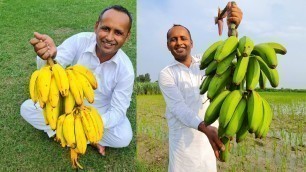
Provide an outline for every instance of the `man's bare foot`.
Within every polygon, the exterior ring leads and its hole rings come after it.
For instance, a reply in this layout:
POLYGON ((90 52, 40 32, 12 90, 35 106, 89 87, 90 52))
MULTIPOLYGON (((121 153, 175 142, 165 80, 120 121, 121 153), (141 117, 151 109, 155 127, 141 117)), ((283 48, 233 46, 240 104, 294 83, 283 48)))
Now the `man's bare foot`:
POLYGON ((96 146, 98 150, 99 153, 103 156, 105 156, 105 146, 101 146, 100 144, 96 144, 96 146))

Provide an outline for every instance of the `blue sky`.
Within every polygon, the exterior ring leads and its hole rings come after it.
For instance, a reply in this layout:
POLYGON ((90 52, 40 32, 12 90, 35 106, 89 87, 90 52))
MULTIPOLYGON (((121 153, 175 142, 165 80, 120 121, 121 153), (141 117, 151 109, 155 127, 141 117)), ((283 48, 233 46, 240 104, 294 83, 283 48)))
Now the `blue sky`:
MULTIPOLYGON (((203 53, 209 45, 218 40, 227 38, 227 29, 222 30, 225 34, 218 36, 217 25, 214 24, 214 18, 217 14, 218 7, 223 9, 228 1, 220 0, 215 1, 193 0, 151 0, 137 0, 137 75, 142 74, 149 73, 153 82, 157 80, 159 71, 174 60, 166 45, 166 34, 169 28, 174 24, 181 24, 189 28, 194 42, 194 46, 192 50, 192 54, 196 54, 203 53)), ((288 53, 284 56, 278 55, 279 64, 277 68, 280 76, 280 84, 277 88, 289 88, 306 89, 306 62, 303 52, 306 48, 306 31, 306 20, 304 12, 306 5, 306 1, 302 0, 288 1, 290 0, 259 0, 253 1, 237 0, 236 2, 243 12, 243 20, 238 29, 240 38, 245 35, 250 37, 256 44, 264 42, 277 42, 283 44, 287 49, 288 53)))

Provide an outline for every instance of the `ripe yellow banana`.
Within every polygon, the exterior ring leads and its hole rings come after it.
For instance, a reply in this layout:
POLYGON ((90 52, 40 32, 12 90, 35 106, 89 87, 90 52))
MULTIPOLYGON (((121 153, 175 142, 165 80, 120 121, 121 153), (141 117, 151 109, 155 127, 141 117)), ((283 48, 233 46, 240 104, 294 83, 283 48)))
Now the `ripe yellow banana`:
POLYGON ((64 96, 64 100, 65 112, 66 114, 71 113, 75 106, 75 100, 70 90, 69 89, 68 94, 65 98, 64 96))
POLYGON ((210 104, 207 109, 205 113, 204 121, 206 125, 210 125, 211 124, 216 120, 218 119, 220 110, 223 102, 226 97, 230 92, 231 91, 226 90, 224 91, 223 91, 218 95, 216 97, 210 104))
POLYGON ((259 127, 263 118, 263 113, 262 100, 260 96, 257 92, 253 90, 248 98, 248 102, 247 107, 248 118, 249 132, 254 134, 259 127))
POLYGON ((97 133, 94 126, 94 122, 90 116, 89 112, 83 108, 83 110, 82 108, 80 112, 81 114, 81 119, 84 129, 85 134, 87 138, 91 143, 95 143, 96 141, 97 136, 96 135, 97 133))
POLYGON ((37 82, 39 96, 42 102, 46 103, 48 101, 50 89, 51 78, 51 74, 50 65, 49 67, 48 65, 41 68, 36 82, 37 82))
POLYGON ((69 87, 69 83, 67 75, 65 71, 62 66, 58 64, 54 64, 52 67, 52 72, 55 78, 56 83, 59 90, 62 96, 64 97, 68 95, 69 87))
POLYGON ((96 108, 95 108, 91 106, 89 107, 88 107, 91 111, 92 116, 94 120, 94 122, 95 120, 97 124, 98 136, 97 140, 100 141, 102 139, 104 131, 104 124, 102 118, 96 108))
POLYGON ((82 94, 80 93, 84 90, 79 90, 79 86, 78 85, 79 83, 76 78, 72 70, 66 70, 67 75, 68 77, 69 83, 69 87, 72 94, 74 98, 77 105, 82 105, 83 103, 83 97, 81 97, 83 93, 82 94))
POLYGON ((222 41, 218 41, 214 43, 210 46, 207 49, 204 53, 201 59, 200 68, 202 70, 204 69, 213 61, 216 50, 220 44, 221 45, 224 42, 222 41))
POLYGON ((237 106, 231 119, 230 120, 230 121, 226 127, 225 132, 225 136, 230 137, 234 136, 239 130, 242 125, 243 122, 245 117, 247 117, 247 113, 246 113, 247 108, 246 108, 247 103, 246 99, 242 98, 237 106))
POLYGON ((222 61, 222 60, 236 50, 236 49, 238 45, 238 40, 236 36, 231 36, 228 38, 219 46, 218 47, 215 54, 214 59, 218 62, 222 61))
POLYGON ((77 114, 75 117, 75 129, 76 145, 76 151, 81 154, 85 154, 87 146, 87 141, 83 127, 81 120, 81 118, 80 114, 77 114))
POLYGON ((84 76, 79 73, 75 71, 74 72, 74 73, 80 84, 80 87, 81 85, 83 91, 86 98, 89 103, 93 103, 94 101, 94 91, 89 82, 84 76))
POLYGON ((50 89, 49 95, 49 99, 48 99, 51 106, 54 108, 58 105, 59 100, 60 96, 60 93, 58 88, 56 84, 56 82, 54 76, 51 76, 50 89))
POLYGON ((76 146, 75 133, 75 128, 74 111, 71 113, 67 114, 63 123, 63 134, 68 146, 70 146, 73 150, 76 146))
POLYGON ((38 102, 38 97, 36 85, 36 81, 39 74, 39 70, 35 70, 37 71, 33 72, 30 78, 29 88, 30 94, 30 96, 31 98, 34 103, 34 104, 38 102))
POLYGON ((74 169, 78 169, 77 168, 83 169, 83 167, 79 164, 78 159, 78 154, 76 150, 77 149, 71 148, 70 151, 70 156, 72 164, 72 168, 74 169))
POLYGON ((223 128, 227 128, 226 127, 231 119, 237 106, 242 98, 242 94, 240 90, 235 90, 228 94, 223 103, 220 110, 219 123, 219 125, 223 127, 223 128))
POLYGON ((89 82, 94 90, 95 89, 97 88, 97 82, 95 77, 93 73, 85 67, 81 65, 77 65, 79 64, 72 66, 71 70, 74 70, 80 73, 85 77, 86 77, 89 82))
POLYGON ((254 90, 257 85, 259 81, 260 73, 260 66, 258 62, 255 57, 250 57, 250 58, 247 70, 246 77, 246 89, 249 90, 254 90))
POLYGON ((60 110, 59 106, 58 106, 54 108, 53 108, 49 102, 47 102, 46 105, 45 109, 46 113, 47 120, 52 130, 56 130, 57 123, 58 117, 60 113, 60 111, 58 110, 60 110))
POLYGON ((55 139, 59 142, 60 142, 62 147, 66 147, 67 144, 63 134, 63 123, 65 119, 66 115, 64 114, 58 117, 58 118, 56 130, 56 137, 55 139))

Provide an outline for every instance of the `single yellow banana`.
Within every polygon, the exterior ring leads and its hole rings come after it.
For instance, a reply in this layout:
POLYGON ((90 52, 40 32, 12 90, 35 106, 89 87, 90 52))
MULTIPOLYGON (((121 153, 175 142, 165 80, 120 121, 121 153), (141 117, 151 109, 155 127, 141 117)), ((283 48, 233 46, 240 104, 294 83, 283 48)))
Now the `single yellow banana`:
POLYGON ((81 65, 77 65, 79 64, 72 66, 72 68, 71 69, 76 71, 82 74, 83 76, 87 78, 87 79, 90 83, 93 89, 96 89, 97 87, 97 83, 96 79, 94 75, 90 70, 85 67, 81 65))
POLYGON ((83 75, 78 72, 74 71, 74 73, 80 84, 80 87, 81 85, 83 91, 86 98, 89 103, 93 103, 94 101, 94 91, 89 82, 83 75))
POLYGON ((61 65, 58 64, 54 64, 52 67, 52 71, 55 78, 56 83, 59 90, 62 96, 64 97, 68 95, 69 87, 69 83, 67 75, 64 69, 61 65))
POLYGON ((81 120, 81 117, 78 113, 75 117, 75 130, 76 144, 76 148, 77 152, 81 154, 85 154, 87 146, 87 141, 83 127, 81 120))
POLYGON ((74 98, 77 105, 82 105, 83 103, 83 98, 81 97, 82 93, 81 95, 82 90, 79 90, 79 86, 78 85, 79 83, 76 78, 72 70, 66 70, 67 75, 68 77, 69 83, 69 87, 72 94, 74 98))
POLYGON ((57 123, 58 117, 60 113, 60 107, 58 106, 54 108, 53 108, 49 102, 47 102, 46 105, 45 110, 46 108, 46 116, 49 124, 52 130, 56 130, 57 123))
POLYGON ((63 134, 68 146, 69 146, 74 149, 76 147, 75 132, 75 124, 74 115, 74 111, 71 113, 67 114, 63 123, 63 134))
POLYGON ((50 65, 49 67, 48 65, 41 68, 39 74, 37 78, 37 81, 38 91, 40 95, 41 101, 45 103, 48 101, 50 89, 51 78, 51 74, 50 65))
POLYGON ((30 94, 30 96, 32 100, 34 103, 34 104, 38 102, 38 95, 36 89, 37 89, 36 86, 36 81, 39 74, 39 70, 35 70, 37 71, 33 72, 30 78, 29 88, 30 94))
POLYGON ((87 107, 91 110, 92 116, 94 120, 94 122, 95 120, 97 124, 98 136, 98 141, 102 139, 104 131, 104 124, 102 118, 96 108, 95 108, 91 106, 89 107, 87 107))
POLYGON ((64 114, 60 116, 59 117, 57 122, 56 133, 56 137, 55 139, 59 142, 60 142, 62 147, 66 147, 67 143, 64 137, 63 132, 63 123, 65 119, 66 115, 64 114))
POLYGON ((77 169, 78 168, 83 169, 83 167, 79 164, 78 159, 78 155, 77 151, 73 148, 71 148, 70 151, 70 155, 72 166, 73 169, 77 169))
POLYGON ((88 112, 84 109, 81 109, 80 111, 82 124, 83 124, 85 134, 88 140, 92 143, 94 143, 96 140, 96 133, 93 122, 90 117, 88 112))
POLYGON ((50 90, 49 95, 49 99, 48 99, 51 106, 54 108, 58 105, 60 94, 59 90, 56 84, 56 82, 54 76, 51 77, 50 90))
POLYGON ((70 90, 69 89, 68 94, 65 98, 64 96, 64 102, 65 112, 66 114, 71 113, 75 106, 75 100, 70 90))

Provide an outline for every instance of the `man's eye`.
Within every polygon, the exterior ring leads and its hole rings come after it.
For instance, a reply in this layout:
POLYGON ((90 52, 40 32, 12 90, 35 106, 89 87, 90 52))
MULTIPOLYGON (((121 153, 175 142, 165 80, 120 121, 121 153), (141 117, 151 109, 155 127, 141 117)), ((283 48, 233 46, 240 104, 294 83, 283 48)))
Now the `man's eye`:
POLYGON ((103 27, 100 29, 104 31, 109 31, 109 28, 103 27))
POLYGON ((119 35, 123 35, 123 33, 118 31, 116 31, 115 34, 121 36, 119 35))

